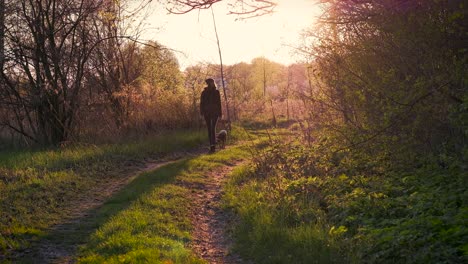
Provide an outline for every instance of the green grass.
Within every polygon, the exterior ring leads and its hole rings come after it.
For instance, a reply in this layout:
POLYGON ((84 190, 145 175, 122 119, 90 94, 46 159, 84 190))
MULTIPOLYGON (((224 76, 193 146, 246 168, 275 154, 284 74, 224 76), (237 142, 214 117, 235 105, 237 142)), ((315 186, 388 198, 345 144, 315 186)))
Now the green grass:
POLYGON ((190 233, 192 228, 189 217, 190 195, 193 191, 186 186, 195 186, 191 183, 207 181, 206 173, 216 168, 233 163, 248 156, 247 147, 243 146, 231 147, 212 155, 204 155, 191 159, 182 160, 151 172, 142 174, 113 198, 104 204, 96 215, 95 223, 98 227, 96 231, 91 234, 80 251, 79 263, 204 263, 187 248, 187 243, 191 240, 190 233))
POLYGON ((225 204, 237 213, 240 219, 235 229, 236 250, 247 259, 252 259, 256 263, 465 263, 468 255, 467 204, 468 199, 466 167, 456 162, 444 168, 430 161, 418 168, 384 169, 377 156, 351 155, 343 156, 341 162, 337 162, 338 157, 331 155, 327 147, 319 144, 309 147, 283 140, 270 145, 251 165, 247 165, 234 171, 226 188, 225 204))
POLYGON ((339 228, 332 228, 324 218, 324 214, 320 209, 318 194, 310 191, 304 196, 294 190, 298 188, 302 189, 304 182, 295 182, 296 179, 285 179, 280 175, 261 170, 259 167, 279 166, 282 172, 288 171, 289 167, 297 168, 300 164, 291 162, 296 158, 294 155, 288 156, 286 149, 282 149, 276 153, 271 151, 276 151, 271 145, 285 145, 289 142, 295 140, 294 134, 284 129, 272 129, 274 130, 253 131, 253 135, 259 139, 254 148, 253 162, 238 167, 233 170, 225 187, 225 194, 223 198, 225 208, 234 211, 239 218, 238 223, 234 227, 235 251, 245 258, 257 263, 346 263, 351 261, 345 253, 349 250, 341 240, 344 231, 339 228), (285 157, 285 160, 269 158, 273 155, 285 157))
POLYGON ((32 242, 39 240, 45 236, 49 227, 60 222, 69 212, 70 203, 73 199, 88 196, 95 186, 104 186, 109 181, 116 180, 124 171, 143 164, 145 158, 155 159, 163 157, 177 151, 189 150, 199 146, 207 140, 204 131, 180 131, 169 134, 132 142, 94 146, 82 146, 48 150, 0 152, 0 255, 8 257, 14 252, 19 252, 30 247, 32 242))
POLYGON ((251 151, 246 134, 235 128, 229 138, 231 143, 242 139, 242 146, 228 145, 228 148, 213 155, 204 155, 195 158, 182 160, 148 173, 143 173, 104 204, 78 223, 66 223, 62 229, 49 229, 56 224, 60 224, 70 211, 71 200, 93 195, 94 186, 105 186, 110 181, 118 180, 120 175, 136 169, 134 165, 142 165, 147 158, 153 159, 169 155, 175 151, 191 149, 206 141, 206 133, 181 132, 142 141, 110 145, 79 147, 70 147, 63 149, 36 151, 27 151, 1 154, 0 208, 0 260, 7 261, 34 262, 39 245, 45 242, 53 244, 59 243, 64 249, 75 250, 74 245, 83 245, 78 252, 79 261, 85 263, 134 263, 149 260, 153 264, 157 259, 171 263, 201 263, 200 259, 196 258, 186 245, 190 238, 191 225, 187 214, 190 202, 188 195, 192 192, 179 182, 195 183, 205 181, 207 171, 249 156, 251 151))
POLYGON ((140 159, 145 157, 158 155, 173 151, 188 149, 195 147, 206 141, 205 131, 187 131, 173 131, 168 133, 129 142, 99 145, 84 145, 72 146, 61 149, 37 150, 22 150, 0 151, 0 168, 5 169, 22 169, 31 168, 54 169, 54 170, 72 167, 82 165, 87 165, 101 161, 110 160, 114 161, 118 159, 125 160, 129 158, 140 159))
MULTIPOLYGON (((235 127, 229 138, 231 143, 238 140, 242 142, 242 147, 231 147, 212 155, 181 161, 147 174, 143 174, 97 211, 91 212, 92 217, 67 231, 49 229, 57 224, 61 224, 71 210, 72 201, 84 197, 92 196, 96 186, 105 186, 110 181, 118 180, 122 174, 136 169, 136 165, 143 165, 146 158, 155 159, 169 155, 175 151, 193 149, 206 141, 205 132, 180 132, 132 142, 94 146, 71 146, 66 148, 30 151, 0 152, 0 249, 0 260, 16 260, 21 256, 21 260, 31 261, 38 244, 44 241, 59 241, 67 248, 88 241, 80 252, 82 262, 100 262, 104 259, 110 262, 124 262, 130 259, 135 261, 157 257, 181 263, 198 261, 184 245, 189 239, 190 226, 185 214, 187 209, 187 190, 174 183, 178 181, 196 182, 205 180, 203 172, 229 163, 239 158, 258 154, 255 149, 265 143, 265 139, 270 132, 250 130, 248 134, 243 130, 235 127), (143 226, 151 227, 144 230, 143 226)), ((65 230, 69 229, 73 223, 65 225, 65 230)))
POLYGON ((80 263, 125 263, 148 262, 160 263, 164 260, 172 260, 177 263, 202 263, 184 246, 190 239, 190 221, 187 217, 189 212, 188 203, 189 190, 175 184, 176 176, 183 172, 189 166, 190 160, 183 160, 149 173, 142 174, 121 192, 103 205, 96 216, 95 222, 98 229, 90 237, 87 242, 82 248, 80 263))
MULTIPOLYGON (((253 164, 248 164, 234 170, 226 187, 225 206, 234 210, 240 219, 235 229, 234 235, 236 241, 235 250, 247 259, 251 259, 256 263, 346 263, 345 259, 340 256, 340 245, 335 234, 330 234, 328 228, 319 221, 306 217, 301 221, 297 222, 291 221, 291 215, 296 214, 295 209, 303 210, 312 206, 309 201, 304 200, 296 202, 301 204, 300 208, 281 205, 282 197, 276 197, 272 192, 277 192, 274 188, 276 184, 263 177, 258 177, 252 169, 253 164)), ((276 196, 282 196, 283 194, 277 193, 276 196)))

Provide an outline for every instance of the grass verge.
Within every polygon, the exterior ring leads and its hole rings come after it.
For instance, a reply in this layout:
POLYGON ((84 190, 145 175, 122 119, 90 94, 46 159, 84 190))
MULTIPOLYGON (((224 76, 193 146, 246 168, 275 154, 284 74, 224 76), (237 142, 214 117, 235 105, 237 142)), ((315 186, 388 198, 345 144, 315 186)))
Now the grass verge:
POLYGON ((46 236, 48 228, 63 221, 68 214, 71 201, 77 199, 91 195, 90 190, 97 186, 104 186, 110 181, 117 180, 126 171, 134 169, 144 164, 144 159, 157 159, 178 151, 183 151, 193 149, 205 141, 206 135, 201 131, 180 131, 166 135, 162 135, 138 141, 111 145, 67 147, 68 148, 37 151, 0 152, 0 259, 7 259, 29 248, 32 242, 36 241, 46 236))
POLYGON ((281 183, 275 179, 259 176, 253 168, 254 164, 247 164, 237 168, 233 171, 227 184, 224 199, 225 206, 234 210, 241 220, 234 229, 235 243, 235 250, 245 258, 250 259, 257 263, 347 263, 340 253, 340 244, 334 235, 329 233, 326 224, 321 222, 320 214, 315 215, 310 209, 315 207, 316 200, 300 198, 294 201, 292 197, 287 198, 292 206, 283 203, 281 196, 289 196, 285 193, 281 193, 274 187, 281 183), (303 217, 302 221, 293 221, 294 215, 303 213, 310 214, 303 217), (309 208, 308 213, 305 208, 309 208))
POLYGON ((444 168, 430 160, 417 168, 391 169, 378 163, 380 157, 348 154, 340 158, 329 154, 328 146, 319 144, 309 147, 295 143, 288 143, 284 140, 272 143, 251 165, 234 170, 226 189, 225 203, 239 215, 240 221, 235 230, 236 248, 245 258, 252 259, 256 263, 465 263, 468 255, 467 204, 468 200, 466 166, 456 161, 444 168))

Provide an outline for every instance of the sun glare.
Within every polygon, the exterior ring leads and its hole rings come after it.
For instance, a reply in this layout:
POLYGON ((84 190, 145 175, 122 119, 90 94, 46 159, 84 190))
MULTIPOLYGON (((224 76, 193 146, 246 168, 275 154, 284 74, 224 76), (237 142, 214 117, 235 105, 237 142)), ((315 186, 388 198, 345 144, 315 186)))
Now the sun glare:
MULTIPOLYGON (((239 20, 235 15, 228 15, 227 4, 221 3, 213 6, 223 55, 223 62, 227 64, 234 64, 240 62, 249 62, 254 58, 262 56, 274 61, 285 64, 292 64, 299 58, 294 53, 294 47, 298 45, 301 31, 310 26, 315 22, 320 12, 316 0, 280 0, 273 14, 243 20, 239 20)), ((177 57, 182 68, 200 62, 219 63, 218 53, 212 19, 211 10, 193 11, 187 14, 181 15, 166 14, 168 12, 158 6, 147 20, 148 28, 160 28, 156 30, 146 30, 142 38, 155 40, 177 51, 177 57)))

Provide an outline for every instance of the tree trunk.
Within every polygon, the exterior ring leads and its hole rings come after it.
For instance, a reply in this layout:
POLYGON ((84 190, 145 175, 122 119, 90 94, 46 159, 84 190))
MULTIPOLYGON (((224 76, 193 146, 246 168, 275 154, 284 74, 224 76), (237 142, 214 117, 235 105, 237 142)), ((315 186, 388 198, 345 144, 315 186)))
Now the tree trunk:
MULTIPOLYGON (((0 73, 3 73, 4 64, 5 60, 4 44, 5 30, 5 0, 0 0, 0 70, 1 72, 0 73)), ((0 81, 2 77, 2 74, 0 74, 0 81)), ((1 80, 0 83, 2 83, 1 80)))
POLYGON ((213 8, 211 8, 213 21, 217 43, 219 53, 221 70, 221 76, 223 89, 225 102, 226 106, 227 119, 228 123, 228 130, 232 129, 231 128, 230 121, 230 117, 229 106, 226 91, 224 80, 224 74, 223 67, 222 56, 219 38, 218 36, 216 24, 214 14, 213 8))

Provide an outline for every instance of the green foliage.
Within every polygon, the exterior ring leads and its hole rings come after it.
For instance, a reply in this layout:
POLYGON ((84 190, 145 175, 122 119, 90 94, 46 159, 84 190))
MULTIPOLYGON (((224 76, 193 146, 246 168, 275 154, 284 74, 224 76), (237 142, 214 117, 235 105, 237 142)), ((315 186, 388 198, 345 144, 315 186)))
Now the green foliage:
POLYGON ((324 21, 312 37, 320 37, 313 48, 315 55, 313 65, 316 79, 314 92, 310 94, 312 98, 310 105, 312 111, 320 109, 317 125, 326 127, 346 146, 365 146, 371 151, 393 153, 405 152, 409 155, 394 155, 395 162, 408 161, 411 155, 417 155, 429 152, 438 154, 450 152, 454 155, 462 156, 462 148, 467 142, 466 118, 467 74, 467 54, 462 41, 466 37, 465 8, 462 1, 438 1, 438 0, 398 2, 384 0, 351 2, 334 0, 326 0, 328 7, 324 15, 324 21), (369 141, 379 141, 376 145, 366 146, 369 141))
POLYGON ((259 263, 340 263, 344 262, 369 263, 460 263, 467 259, 466 246, 468 242, 467 218, 468 206, 467 180, 464 168, 455 162, 450 163, 449 170, 429 160, 418 168, 387 167, 382 157, 368 156, 359 151, 337 153, 330 151, 333 146, 324 141, 310 148, 295 144, 272 144, 269 149, 256 159, 253 168, 238 170, 232 176, 226 196, 227 204, 239 214, 241 220, 236 230, 239 251, 259 263))
MULTIPOLYGON (((235 170, 231 175, 231 179, 226 188, 225 202, 227 207, 232 208, 240 217, 240 221, 235 230, 236 245, 235 249, 245 257, 252 260, 256 263, 341 263, 347 259, 341 252, 342 245, 337 238, 341 236, 343 227, 334 232, 329 232, 329 228, 324 220, 325 213, 321 205, 321 197, 312 183, 311 179, 291 177, 293 174, 281 174, 281 170, 271 169, 264 167, 279 165, 284 172, 289 169, 282 166, 288 164, 281 161, 271 162, 272 157, 278 157, 279 153, 274 147, 264 152, 268 156, 260 158, 264 161, 265 166, 261 166, 259 162, 253 167, 249 164, 235 170)), ((297 169, 294 165, 288 168, 297 169)))
MULTIPOLYGON (((354 251, 360 263, 460 263, 467 260, 466 246, 468 242, 467 221, 467 165, 467 62, 467 51, 463 43, 466 36, 466 13, 463 1, 388 1, 384 0, 366 1, 350 1, 326 0, 327 8, 313 38, 320 37, 312 49, 315 57, 313 64, 316 89, 310 95, 309 109, 317 113, 311 121, 315 126, 315 146, 301 151, 311 163, 299 162, 309 168, 310 173, 297 172, 293 178, 312 178, 313 186, 321 191, 326 210, 326 220, 335 232, 342 227, 343 239, 361 246, 354 251)), ((273 160, 287 165, 289 146, 277 146, 279 157, 273 160)), ((277 169, 283 165, 265 166, 265 161, 262 166, 280 173, 285 178, 291 178, 288 173, 277 169)))

